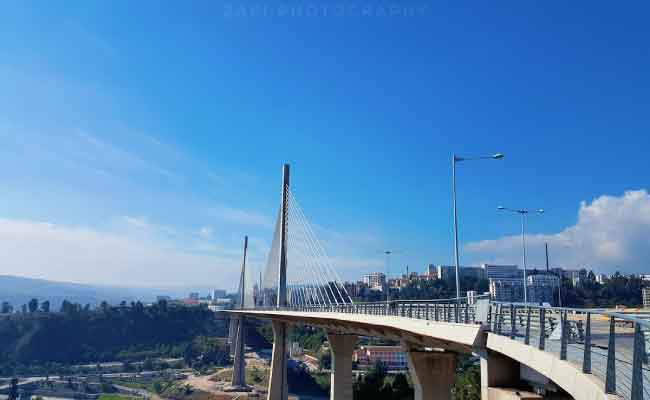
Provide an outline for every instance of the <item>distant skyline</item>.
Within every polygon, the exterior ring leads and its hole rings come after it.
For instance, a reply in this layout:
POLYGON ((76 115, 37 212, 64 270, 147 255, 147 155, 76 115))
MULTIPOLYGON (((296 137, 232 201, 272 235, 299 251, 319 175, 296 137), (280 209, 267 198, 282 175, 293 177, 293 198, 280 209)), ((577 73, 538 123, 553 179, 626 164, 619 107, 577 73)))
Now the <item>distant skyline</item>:
POLYGON ((264 265, 279 204, 281 164, 292 164, 292 189, 344 280, 386 268, 382 250, 392 249, 391 274, 423 270, 428 263, 453 265, 451 154, 467 156, 505 153, 504 160, 467 162, 458 165, 458 199, 462 266, 491 262, 522 264, 518 217, 497 212, 496 206, 547 210, 527 220, 529 265, 544 266, 544 242, 549 242, 551 265, 610 273, 649 273, 650 245, 650 126, 648 94, 650 87, 650 28, 646 20, 650 5, 640 1, 620 8, 603 1, 578 4, 475 4, 470 8, 449 3, 417 2, 417 14, 352 11, 287 16, 281 2, 263 1, 272 12, 252 15, 234 11, 251 3, 199 1, 187 4, 74 1, 65 4, 6 2, 0 8, 0 275, 14 275, 83 283, 129 286, 211 286, 235 289, 244 234, 250 236, 251 276, 264 265))

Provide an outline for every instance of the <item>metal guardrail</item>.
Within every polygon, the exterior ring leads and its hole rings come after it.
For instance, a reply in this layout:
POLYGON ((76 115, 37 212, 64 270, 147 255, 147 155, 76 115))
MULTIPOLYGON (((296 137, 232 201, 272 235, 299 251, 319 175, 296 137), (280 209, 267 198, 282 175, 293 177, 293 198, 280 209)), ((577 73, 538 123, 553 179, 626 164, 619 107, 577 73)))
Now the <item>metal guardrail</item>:
MULTIPOLYGON (((434 321, 456 323, 478 323, 474 306, 468 302, 468 298, 462 298, 427 300, 398 300, 374 302, 362 302, 321 305, 294 305, 283 307, 256 307, 255 310, 313 312, 331 312, 387 316, 395 316, 434 321)), ((472 299, 486 299, 490 296, 481 295, 472 299)))
POLYGON ((489 302, 487 315, 479 315, 477 304, 487 302, 489 296, 476 296, 470 304, 467 297, 438 300, 399 300, 376 302, 321 305, 295 305, 284 307, 259 307, 254 310, 314 312, 331 312, 402 317, 443 322, 472 324, 483 323, 495 334, 506 336, 542 350, 555 354, 561 359, 578 365, 584 373, 593 374, 605 381, 605 391, 632 400, 650 400, 650 370, 649 364, 650 336, 650 320, 601 309, 589 309, 550 307, 521 303, 489 302))
POLYGON ((543 351, 554 353, 562 360, 571 362, 580 366, 583 372, 593 374, 604 380, 606 393, 616 394, 626 399, 637 400, 650 400, 650 369, 648 365, 648 350, 650 346, 650 321, 632 316, 600 309, 588 309, 549 307, 518 303, 491 302, 488 323, 492 332, 516 340, 520 340, 543 351))

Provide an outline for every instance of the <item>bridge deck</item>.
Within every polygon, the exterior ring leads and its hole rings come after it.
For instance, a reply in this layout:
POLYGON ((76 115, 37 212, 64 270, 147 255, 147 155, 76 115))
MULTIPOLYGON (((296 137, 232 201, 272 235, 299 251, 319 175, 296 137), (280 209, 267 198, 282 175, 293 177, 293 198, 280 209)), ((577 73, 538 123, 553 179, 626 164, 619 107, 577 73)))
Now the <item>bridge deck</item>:
POLYGON ((257 318, 282 321, 293 324, 304 324, 321 327, 333 332, 372 336, 379 336, 397 340, 404 340, 424 346, 469 353, 476 348, 484 348, 486 341, 485 328, 478 324, 469 324, 453 323, 425 320, 396 316, 358 314, 331 312, 310 312, 288 311, 258 310, 230 310, 224 312, 257 318))

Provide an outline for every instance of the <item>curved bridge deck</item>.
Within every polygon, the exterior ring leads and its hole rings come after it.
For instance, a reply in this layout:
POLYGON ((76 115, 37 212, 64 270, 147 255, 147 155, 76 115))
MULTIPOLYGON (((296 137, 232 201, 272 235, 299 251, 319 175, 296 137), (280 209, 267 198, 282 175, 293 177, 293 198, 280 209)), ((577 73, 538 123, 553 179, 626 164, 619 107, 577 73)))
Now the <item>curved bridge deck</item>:
POLYGON ((650 400, 650 374, 647 349, 650 338, 650 324, 646 321, 601 310, 566 309, 515 304, 484 302, 484 312, 476 304, 469 307, 465 304, 418 301, 402 301, 392 303, 375 303, 333 306, 321 309, 298 309, 284 308, 229 310, 231 314, 295 324, 304 324, 323 328, 332 333, 383 337, 423 347, 440 349, 453 352, 478 354, 497 353, 528 367, 579 400, 621 398, 633 400, 650 400))

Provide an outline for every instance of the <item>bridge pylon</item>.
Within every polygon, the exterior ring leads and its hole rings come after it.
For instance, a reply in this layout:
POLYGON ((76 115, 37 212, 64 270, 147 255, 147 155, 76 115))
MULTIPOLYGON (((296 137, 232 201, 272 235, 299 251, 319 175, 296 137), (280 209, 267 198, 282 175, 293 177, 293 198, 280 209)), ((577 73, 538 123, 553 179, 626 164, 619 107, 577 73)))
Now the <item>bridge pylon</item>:
MULTIPOLYGON (((272 355, 271 370, 267 400, 288 400, 287 369, 288 365, 287 342, 287 325, 285 322, 273 321, 273 326, 274 339, 272 355)), ((281 208, 280 217, 280 253, 278 269, 278 280, 277 299, 276 306, 279 308, 287 306, 287 242, 289 211, 289 198, 290 168, 289 164, 284 164, 282 170, 281 208)))
MULTIPOLYGON (((246 385, 245 374, 245 345, 244 341, 245 335, 245 318, 243 314, 231 319, 231 322, 233 335, 231 339, 231 352, 234 358, 232 380, 230 386, 226 388, 226 391, 251 391, 250 387, 246 385)), ((244 309, 245 295, 245 289, 246 263, 248 243, 248 236, 244 236, 244 240, 243 259, 239 284, 238 309, 244 309)))

